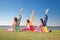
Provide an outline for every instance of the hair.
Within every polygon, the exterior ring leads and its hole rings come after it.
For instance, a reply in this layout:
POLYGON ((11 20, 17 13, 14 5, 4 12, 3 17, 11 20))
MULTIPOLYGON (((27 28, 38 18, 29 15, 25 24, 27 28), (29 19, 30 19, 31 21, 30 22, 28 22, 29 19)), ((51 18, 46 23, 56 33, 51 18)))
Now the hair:
POLYGON ((43 19, 40 19, 42 22, 43 24, 43 19))
POLYGON ((14 21, 17 22, 17 18, 15 16, 14 21))
POLYGON ((27 22, 30 23, 30 21, 31 20, 27 19, 27 22))

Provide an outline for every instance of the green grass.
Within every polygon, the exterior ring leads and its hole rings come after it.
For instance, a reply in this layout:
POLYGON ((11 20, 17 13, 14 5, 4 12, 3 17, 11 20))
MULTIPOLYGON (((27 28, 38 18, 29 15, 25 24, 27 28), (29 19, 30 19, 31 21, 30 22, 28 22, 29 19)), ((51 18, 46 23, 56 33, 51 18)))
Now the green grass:
POLYGON ((53 30, 53 32, 49 33, 38 33, 29 31, 25 32, 7 32, 6 29, 0 29, 0 40, 60 40, 60 30, 53 30))

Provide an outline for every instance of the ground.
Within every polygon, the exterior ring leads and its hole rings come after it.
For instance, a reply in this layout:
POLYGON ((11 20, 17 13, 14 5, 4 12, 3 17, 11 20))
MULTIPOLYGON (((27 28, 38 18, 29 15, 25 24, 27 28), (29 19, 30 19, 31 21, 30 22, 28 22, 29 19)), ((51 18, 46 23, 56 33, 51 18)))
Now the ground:
POLYGON ((29 31, 25 32, 7 32, 6 29, 0 29, 0 40, 60 40, 60 30, 54 30, 50 33, 38 33, 29 31))

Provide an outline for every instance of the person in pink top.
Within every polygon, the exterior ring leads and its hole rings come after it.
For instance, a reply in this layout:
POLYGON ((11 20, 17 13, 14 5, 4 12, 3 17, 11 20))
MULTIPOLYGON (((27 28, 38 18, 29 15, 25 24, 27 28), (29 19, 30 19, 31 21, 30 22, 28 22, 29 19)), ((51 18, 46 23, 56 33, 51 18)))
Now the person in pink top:
POLYGON ((15 28, 17 24, 17 18, 15 16, 13 23, 10 27, 10 28, 7 29, 7 31, 12 32, 16 31, 15 30, 15 28))
POLYGON ((30 22, 27 18, 26 25, 19 31, 26 31, 30 30, 30 22))
POLYGON ((37 32, 44 32, 44 31, 48 32, 52 32, 52 30, 48 30, 46 26, 47 26, 48 17, 48 13, 49 9, 46 9, 45 17, 43 21, 43 19, 40 19, 40 23, 36 30, 34 31, 37 32))
POLYGON ((40 22, 38 26, 34 31, 35 32, 43 32, 43 19, 40 19, 40 22))

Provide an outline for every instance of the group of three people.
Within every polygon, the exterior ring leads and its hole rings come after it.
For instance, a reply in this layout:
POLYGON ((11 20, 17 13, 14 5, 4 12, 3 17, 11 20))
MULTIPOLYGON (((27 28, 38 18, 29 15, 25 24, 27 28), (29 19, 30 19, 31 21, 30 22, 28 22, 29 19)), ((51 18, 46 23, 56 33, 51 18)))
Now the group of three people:
MULTIPOLYGON (((35 32, 51 32, 51 30, 48 30, 46 26, 47 26, 48 15, 47 14, 49 13, 45 13, 45 17, 44 21, 41 17, 39 25, 38 24, 37 28, 35 28, 33 27, 35 26, 30 24, 30 20, 28 19, 26 20, 26 24, 22 29, 21 27, 20 31, 30 31, 28 30, 35 32)), ((15 16, 14 21, 10 29, 6 30, 9 31, 16 31, 16 28, 18 24, 17 25, 18 20, 15 16)))
MULTIPOLYGON (((32 27, 33 31, 36 32, 44 32, 44 27, 46 27, 46 25, 48 18, 47 14, 45 14, 45 18, 43 22, 43 19, 40 19, 40 22, 36 29, 34 28, 35 27, 30 25, 30 20, 28 18, 26 21, 26 25, 21 29, 19 30, 22 31, 29 31, 31 28, 32 26, 33 28, 32 27)), ((17 18, 15 16, 14 21, 11 27, 8 31, 12 30, 10 31, 16 31, 16 28, 15 28, 17 25, 17 18)), ((52 30, 47 30, 47 27, 46 30, 45 28, 46 32, 50 32, 52 30)))

